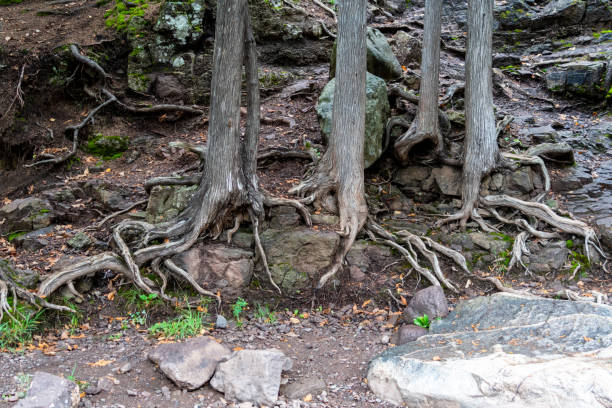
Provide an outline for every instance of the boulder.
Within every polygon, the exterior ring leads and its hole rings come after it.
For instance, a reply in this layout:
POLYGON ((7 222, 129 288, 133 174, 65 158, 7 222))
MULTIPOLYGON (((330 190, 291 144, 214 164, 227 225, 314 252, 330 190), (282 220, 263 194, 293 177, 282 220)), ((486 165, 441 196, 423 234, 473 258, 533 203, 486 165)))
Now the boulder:
POLYGON ((415 318, 427 315, 430 321, 448 315, 449 309, 448 302, 444 294, 444 290, 439 286, 433 285, 423 289, 419 290, 412 298, 403 312, 402 317, 411 324, 415 318))
POLYGON ((154 363, 159 365, 160 370, 174 382, 179 387, 189 390, 194 390, 199 388, 211 379, 219 362, 224 360, 231 355, 231 351, 226 347, 218 343, 213 339, 209 337, 196 337, 181 343, 172 343, 160 344, 148 353, 148 358, 154 363))
POLYGON ((583 18, 582 23, 586 25, 597 23, 603 23, 612 21, 612 6, 610 6, 609 0, 586 0, 586 4, 585 13, 583 18))
POLYGON ((54 228, 53 226, 43 228, 29 232, 22 235, 16 236, 12 241, 19 247, 31 251, 35 251, 45 247, 50 243, 46 237, 53 234, 54 228))
POLYGON ((497 3, 501 5, 494 8, 494 16, 499 25, 503 29, 521 29, 530 27, 531 23, 531 18, 537 13, 529 6, 525 0, 511 0, 507 2, 497 3))
POLYGON ((558 135, 555 129, 550 125, 536 127, 527 129, 526 134, 535 143, 551 143, 556 141, 558 135))
POLYGON ((512 240, 511 238, 498 233, 490 233, 476 232, 474 233, 470 233, 469 235, 472 241, 479 247, 483 249, 492 253, 493 255, 497 255, 511 248, 512 244, 512 240))
POLYGON ((197 186, 154 186, 151 190, 146 211, 146 216, 147 222, 154 223, 158 223, 163 221, 167 221, 179 215, 188 205, 191 198, 197 189, 197 186))
POLYGON ((301 218, 297 211, 294 207, 288 206, 276 206, 271 208, 269 212, 270 222, 270 227, 276 229, 282 229, 288 227, 293 227, 299 225, 301 218))
MULTIPOLYGON (((373 74, 367 73, 366 82, 366 107, 364 157, 364 164, 366 168, 370 166, 382 155, 383 141, 386 123, 390 113, 390 107, 387 95, 387 89, 385 81, 373 74)), ((316 108, 322 133, 327 141, 331 135, 332 125, 333 102, 335 87, 335 79, 332 79, 324 88, 319 98, 316 108)))
POLYGON ((28 289, 35 289, 40 279, 39 273, 28 269, 24 270, 16 268, 8 261, 0 258, 0 271, 13 281, 22 287, 28 289))
POLYGON ((273 406, 278 398, 282 371, 292 369, 292 360, 284 355, 280 350, 272 349, 265 350, 241 350, 237 352, 228 360, 219 364, 214 376, 209 383, 216 390, 225 394, 226 399, 259 404, 273 406))
POLYGON ((550 0, 541 11, 532 18, 532 27, 537 29, 540 28, 548 27, 554 24, 564 26, 576 24, 580 23, 584 15, 586 7, 586 1, 582 0, 550 0))
POLYGON ((34 372, 32 381, 25 398, 19 401, 13 408, 47 408, 51 407, 58 408, 76 408, 80 400, 80 394, 78 386, 73 382, 63 378, 44 372, 34 372))
POLYGON ((282 290, 293 294, 312 286, 311 279, 323 268, 328 265, 334 250, 339 240, 338 234, 332 231, 321 231, 304 228, 278 230, 269 229, 261 233, 261 242, 267 256, 268 264, 274 280, 282 290))
POLYGON ((241 296, 243 289, 248 286, 252 278, 254 265, 252 252, 244 249, 231 247, 224 244, 199 244, 186 251, 176 255, 172 258, 175 263, 189 273, 199 285, 214 292, 218 290, 222 292, 224 296, 233 297, 241 296))
POLYGON ((537 298, 500 293, 489 297, 481 297, 461 302, 445 320, 432 322, 430 333, 412 342, 385 351, 370 362, 367 376, 369 388, 380 398, 398 405, 442 407, 545 407, 560 406, 609 408, 612 397, 612 307, 590 303, 537 298))
POLYGON ((422 336, 428 334, 428 329, 412 324, 405 324, 400 327, 391 340, 392 343, 399 346, 416 340, 422 336))
POLYGON ((560 65, 553 70, 547 73, 545 78, 547 87, 550 91, 557 93, 569 93, 589 97, 602 98, 606 97, 610 84, 610 79, 607 79, 606 73, 609 69, 611 62, 609 61, 575 61, 560 65))
POLYGON ((7 234, 13 232, 31 231, 43 228, 50 225, 54 217, 53 208, 48 200, 34 197, 26 197, 28 198, 14 200, 0 208, 0 234, 7 234))
MULTIPOLYGON (((372 74, 385 80, 392 80, 400 78, 403 74, 401 66, 391 48, 385 36, 378 30, 368 26, 366 35, 367 57, 367 71, 372 74)), ((336 44, 334 44, 331 57, 330 66, 330 78, 335 77, 336 51, 336 44)))
POLYGON ((530 250, 531 254, 527 260, 523 259, 531 272, 542 274, 561 270, 565 263, 570 252, 567 248, 565 241, 561 241, 557 242, 551 243, 541 248, 534 244, 530 250))
POLYGON ((419 66, 421 62, 422 44, 418 39, 405 32, 406 31, 399 30, 393 35, 391 43, 394 53, 397 57, 399 64, 406 66, 419 66))
POLYGON ((533 174, 530 168, 526 167, 522 167, 517 170, 507 175, 506 174, 504 185, 502 189, 505 194, 509 195, 524 194, 529 193, 534 190, 534 179, 533 174))
POLYGON ((462 177, 461 170, 458 168, 451 166, 446 165, 439 168, 433 169, 432 173, 438 186, 443 194, 453 196, 461 196, 462 177))
POLYGON ((303 378, 281 386, 280 392, 289 399, 300 399, 309 394, 313 396, 319 394, 327 388, 326 383, 321 378, 315 377, 303 378))

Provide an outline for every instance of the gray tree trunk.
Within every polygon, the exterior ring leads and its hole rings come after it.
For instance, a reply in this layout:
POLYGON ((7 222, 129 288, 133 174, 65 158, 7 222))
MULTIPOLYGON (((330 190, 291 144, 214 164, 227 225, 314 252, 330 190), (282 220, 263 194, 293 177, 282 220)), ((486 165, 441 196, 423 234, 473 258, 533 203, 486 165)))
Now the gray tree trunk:
POLYGON ((365 136, 365 104, 366 56, 366 0, 344 0, 339 3, 336 78, 332 119, 332 131, 328 148, 321 159, 313 176, 292 191, 302 194, 313 194, 319 198, 331 193, 336 193, 342 240, 334 255, 331 263, 319 281, 317 287, 322 287, 341 267, 345 256, 355 240, 357 234, 365 223, 367 216, 367 204, 365 200, 363 155, 365 136))
POLYGON ((427 140, 432 140, 435 154, 439 155, 443 147, 443 141, 439 126, 438 109, 439 75, 441 19, 442 0, 426 0, 425 7, 423 44, 422 49, 420 93, 416 118, 407 132, 402 135, 395 143, 395 154, 403 162, 409 161, 409 154, 413 147, 427 140))
POLYGON ((464 148, 463 175, 462 193, 463 205, 459 213, 451 218, 459 219, 463 229, 477 204, 480 186, 482 178, 493 170, 497 163, 499 156, 493 107, 492 82, 492 22, 493 0, 468 0, 468 36, 467 43, 465 100, 466 132, 464 148))

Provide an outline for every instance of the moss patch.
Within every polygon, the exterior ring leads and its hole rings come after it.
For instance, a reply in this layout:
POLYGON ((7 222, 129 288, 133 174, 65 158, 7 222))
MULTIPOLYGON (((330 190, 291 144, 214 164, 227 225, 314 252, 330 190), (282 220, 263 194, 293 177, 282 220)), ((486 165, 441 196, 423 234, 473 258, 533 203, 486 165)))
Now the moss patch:
POLYGON ((105 160, 110 160, 119 158, 128 147, 128 138, 121 136, 106 136, 101 134, 97 134, 89 138, 86 148, 86 151, 105 160))

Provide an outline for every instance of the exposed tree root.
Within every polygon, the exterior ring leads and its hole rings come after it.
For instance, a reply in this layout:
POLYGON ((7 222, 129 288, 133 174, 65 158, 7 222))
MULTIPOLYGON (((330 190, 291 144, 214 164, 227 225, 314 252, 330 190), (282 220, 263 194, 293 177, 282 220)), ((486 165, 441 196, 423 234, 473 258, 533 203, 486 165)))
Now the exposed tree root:
POLYGON ((139 201, 134 203, 126 208, 122 210, 117 211, 109 215, 104 218, 99 222, 91 226, 84 228, 84 230, 95 230, 101 228, 106 222, 115 217, 125 213, 131 210, 136 206, 144 204, 148 202, 148 200, 141 200, 139 201))
POLYGON ((421 238, 407 231, 400 231, 396 233, 403 238, 399 239, 370 218, 367 223, 367 229, 371 232, 370 237, 376 240, 375 236, 383 237, 383 242, 399 251, 402 255, 418 273, 425 277, 434 285, 440 286, 441 283, 454 292, 458 292, 457 288, 446 278, 441 270, 437 256, 433 251, 427 248, 427 246, 436 251, 446 256, 450 257, 469 273, 465 259, 461 254, 433 241, 428 238, 421 238), (413 246, 427 259, 433 270, 433 272, 419 264, 417 254, 414 249, 413 246), (406 246, 400 245, 401 242, 406 246))
POLYGON ((333 17, 334 21, 338 21, 337 20, 336 12, 329 7, 324 4, 319 0, 313 0, 314 3, 318 6, 326 11, 333 17))
POLYGON ((25 64, 21 68, 18 81, 15 92, 15 95, 12 100, 5 112, 0 116, 0 120, 4 120, 5 118, 9 116, 16 101, 17 101, 22 108, 24 103, 23 98, 23 92, 21 87, 25 69, 25 64))

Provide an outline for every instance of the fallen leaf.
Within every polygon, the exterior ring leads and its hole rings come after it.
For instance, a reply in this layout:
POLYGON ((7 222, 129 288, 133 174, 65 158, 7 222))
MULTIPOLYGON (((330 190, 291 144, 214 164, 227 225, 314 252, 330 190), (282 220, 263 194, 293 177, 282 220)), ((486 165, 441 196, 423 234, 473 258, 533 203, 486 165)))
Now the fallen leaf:
POLYGON ((92 363, 87 363, 87 365, 95 367, 103 367, 108 365, 115 361, 113 360, 107 360, 101 359, 96 362, 92 363))

